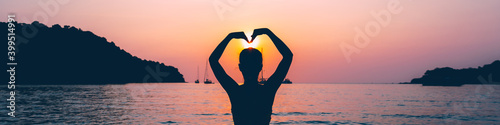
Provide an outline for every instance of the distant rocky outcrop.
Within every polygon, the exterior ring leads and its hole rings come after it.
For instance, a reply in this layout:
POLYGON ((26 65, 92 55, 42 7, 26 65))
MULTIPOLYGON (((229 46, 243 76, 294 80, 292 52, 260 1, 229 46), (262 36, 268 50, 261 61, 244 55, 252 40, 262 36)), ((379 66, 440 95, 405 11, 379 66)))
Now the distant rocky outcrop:
MULTIPOLYGON (((18 64, 16 67, 16 85, 37 84, 111 84, 132 83, 155 82, 185 82, 182 74, 180 74, 177 68, 154 61, 144 60, 132 55, 104 38, 96 35, 89 31, 83 31, 72 26, 66 26, 62 27, 57 24, 49 27, 36 21, 30 24, 16 23, 16 37, 17 45, 16 61, 18 64)), ((6 62, 8 57, 2 56, 1 70, 5 73, 7 69, 6 62)), ((8 32, 6 22, 0 22, 0 27, 4 28, 0 33, 5 36, 8 32)), ((7 55, 7 37, 1 37, 5 42, 1 45, 3 49, 4 55, 7 55)), ((9 79, 9 74, 2 75, 4 81, 9 79)), ((124 31, 128 27, 123 27, 124 31)), ((139 43, 143 41, 135 41, 139 43)))
POLYGON ((459 86, 465 84, 500 84, 500 60, 497 60, 492 63, 484 65, 484 66, 476 68, 454 69, 449 67, 437 68, 431 70, 427 70, 424 75, 420 78, 415 78, 411 80, 410 84, 436 85, 439 86, 459 86))

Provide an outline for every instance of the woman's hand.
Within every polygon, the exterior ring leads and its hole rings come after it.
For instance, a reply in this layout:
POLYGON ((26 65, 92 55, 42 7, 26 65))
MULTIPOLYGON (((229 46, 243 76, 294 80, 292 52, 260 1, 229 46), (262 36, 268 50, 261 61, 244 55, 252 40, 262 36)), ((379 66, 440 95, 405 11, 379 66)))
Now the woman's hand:
POLYGON ((235 39, 243 39, 247 41, 248 43, 248 40, 245 34, 243 33, 245 32, 233 32, 229 34, 228 33, 228 37, 235 39))
POLYGON ((251 37, 253 38, 251 39, 250 43, 253 42, 253 41, 257 36, 265 34, 267 35, 273 32, 271 31, 267 28, 258 28, 260 29, 255 29, 251 37))

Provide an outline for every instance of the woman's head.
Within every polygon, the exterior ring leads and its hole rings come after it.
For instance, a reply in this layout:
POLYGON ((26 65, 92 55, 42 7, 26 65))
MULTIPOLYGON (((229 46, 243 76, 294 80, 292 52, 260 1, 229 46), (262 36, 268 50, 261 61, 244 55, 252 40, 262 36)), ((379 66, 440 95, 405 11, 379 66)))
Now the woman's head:
POLYGON ((259 74, 262 69, 262 54, 259 50, 252 48, 248 48, 241 51, 239 59, 239 68, 242 73, 245 80, 246 81, 257 80, 259 74))

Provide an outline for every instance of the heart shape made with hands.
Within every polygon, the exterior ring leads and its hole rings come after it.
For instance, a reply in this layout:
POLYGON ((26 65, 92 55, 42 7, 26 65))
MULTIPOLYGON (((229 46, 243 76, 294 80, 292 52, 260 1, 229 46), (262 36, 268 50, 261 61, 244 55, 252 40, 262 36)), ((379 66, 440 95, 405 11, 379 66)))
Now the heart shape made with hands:
POLYGON ((259 36, 257 36, 253 37, 251 37, 251 39, 247 41, 247 40, 242 39, 242 43, 245 49, 246 48, 256 48, 260 41, 258 38, 255 38, 259 36))
MULTIPOLYGON (((250 37, 248 37, 248 34, 245 34, 246 37, 244 38, 245 42, 241 41, 244 43, 242 43, 244 47, 244 48, 248 48, 253 47, 251 48, 256 48, 259 42, 259 39, 257 37, 261 35, 266 35, 270 33, 272 33, 269 29, 265 28, 260 28, 258 29, 254 29, 254 30, 251 36, 250 34, 250 37), (249 41, 248 38, 252 38, 249 41)), ((241 39, 241 36, 240 37, 241 39)))

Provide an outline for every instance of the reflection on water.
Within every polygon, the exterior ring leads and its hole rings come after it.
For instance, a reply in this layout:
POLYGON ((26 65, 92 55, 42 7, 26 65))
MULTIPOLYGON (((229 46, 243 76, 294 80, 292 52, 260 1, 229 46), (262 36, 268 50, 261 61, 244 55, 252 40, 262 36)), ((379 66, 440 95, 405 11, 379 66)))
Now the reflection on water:
MULTIPOLYGON (((424 87, 417 85, 372 84, 284 84, 277 93, 271 123, 280 124, 414 124, 500 124, 500 86, 492 85, 467 85, 460 87, 424 87)), ((29 124, 61 123, 66 124, 89 124, 93 123, 116 124, 232 124, 230 105, 227 95, 218 84, 207 85, 203 84, 186 84, 159 83, 153 84, 99 85, 51 85, 29 86, 18 86, 16 94, 16 118, 7 117, 7 108, 0 108, 0 125, 14 122, 29 124)), ((1 92, 4 99, 8 98, 7 92, 4 88, 1 92)), ((5 101, 1 106, 5 107, 9 102, 5 101)))

